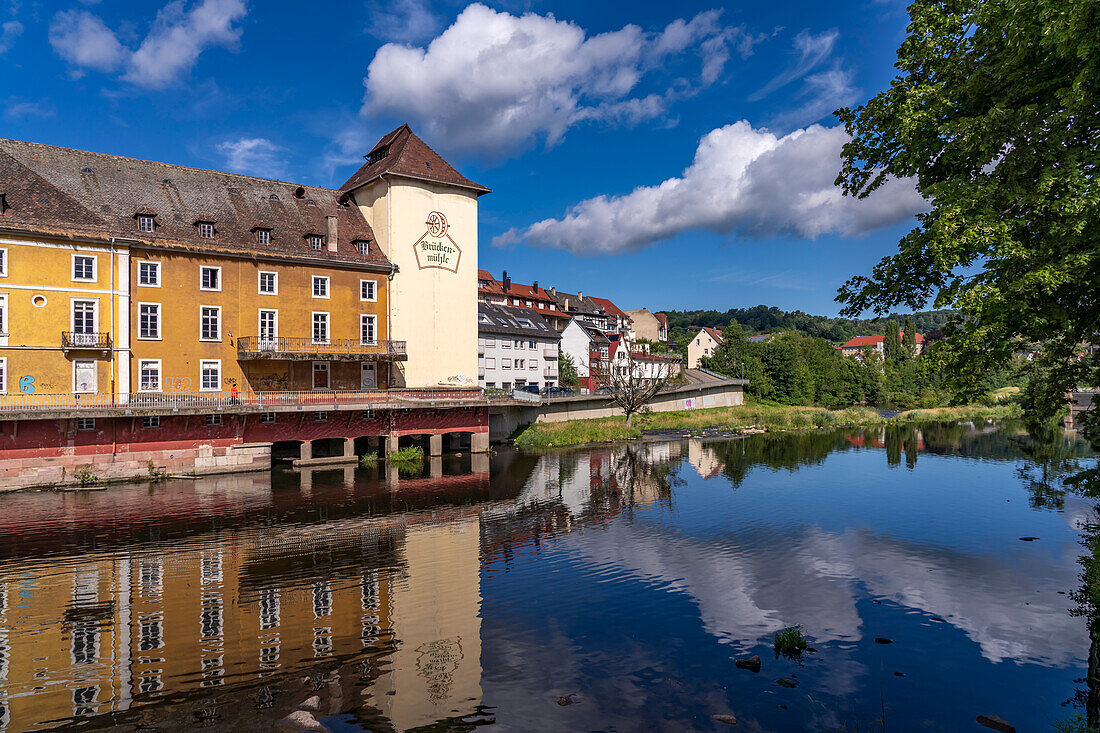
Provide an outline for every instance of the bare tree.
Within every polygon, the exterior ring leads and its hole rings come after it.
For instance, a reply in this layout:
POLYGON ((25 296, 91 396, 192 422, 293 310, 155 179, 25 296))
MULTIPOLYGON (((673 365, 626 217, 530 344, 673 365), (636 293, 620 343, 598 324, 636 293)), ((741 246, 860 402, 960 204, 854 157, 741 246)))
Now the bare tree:
POLYGON ((636 359, 634 353, 628 353, 626 359, 613 359, 605 371, 599 375, 601 386, 607 389, 611 398, 624 412, 628 426, 632 425, 633 416, 644 408, 668 383, 673 376, 675 362, 666 358, 650 358, 636 359))

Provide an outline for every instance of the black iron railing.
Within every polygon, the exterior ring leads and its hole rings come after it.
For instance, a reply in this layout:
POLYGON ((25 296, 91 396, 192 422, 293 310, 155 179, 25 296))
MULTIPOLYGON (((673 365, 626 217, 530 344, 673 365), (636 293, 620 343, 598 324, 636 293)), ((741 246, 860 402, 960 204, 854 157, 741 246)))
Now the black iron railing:
POLYGON ((392 358, 403 358, 406 354, 406 341, 380 340, 369 343, 354 339, 339 339, 317 340, 308 338, 290 337, 264 338, 252 337, 237 338, 238 356, 258 356, 272 358, 281 355, 294 355, 299 354, 333 356, 374 356, 392 358))
POLYGON ((62 348, 69 350, 110 350, 112 346, 110 333, 83 333, 66 331, 62 333, 62 348))

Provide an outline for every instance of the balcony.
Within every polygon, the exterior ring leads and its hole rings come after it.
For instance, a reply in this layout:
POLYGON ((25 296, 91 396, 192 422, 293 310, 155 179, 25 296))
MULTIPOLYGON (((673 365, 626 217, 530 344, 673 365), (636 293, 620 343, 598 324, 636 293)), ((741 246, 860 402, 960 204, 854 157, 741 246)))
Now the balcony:
POLYGON ((381 340, 367 344, 355 339, 333 339, 323 342, 316 342, 308 338, 282 337, 267 339, 252 337, 237 338, 238 360, 301 360, 356 361, 368 360, 383 361, 407 361, 406 341, 381 340))
POLYGON ((558 370, 554 367, 549 367, 544 370, 544 377, 552 377, 556 378, 558 375, 558 370))
POLYGON ((544 349, 543 354, 544 359, 558 359, 558 349, 544 349))
POLYGON ((79 332, 62 332, 61 344, 63 353, 79 351, 95 351, 100 352, 102 356, 106 357, 110 355, 112 348, 111 337, 109 333, 80 333, 79 332))

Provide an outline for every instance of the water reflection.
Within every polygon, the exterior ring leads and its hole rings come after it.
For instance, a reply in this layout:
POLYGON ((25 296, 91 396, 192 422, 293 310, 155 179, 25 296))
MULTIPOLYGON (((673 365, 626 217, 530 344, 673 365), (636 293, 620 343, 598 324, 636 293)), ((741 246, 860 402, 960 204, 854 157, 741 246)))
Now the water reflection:
POLYGON ((346 469, 222 477, 89 492, 11 494, 0 522, 0 720, 5 730, 25 730, 84 722, 98 726, 225 729, 273 725, 303 704, 331 729, 407 730, 427 726, 464 730, 492 722, 511 729, 708 730, 715 715, 733 713, 762 730, 809 730, 868 721, 887 694, 894 730, 921 719, 942 730, 973 721, 974 697, 1027 730, 1027 721, 1049 720, 1084 669, 1089 640, 1065 593, 1077 583, 1075 517, 1091 516, 1089 504, 1062 491, 1056 477, 1090 460, 1089 447, 1071 439, 1037 445, 1017 432, 978 425, 939 425, 917 428, 821 431, 737 440, 687 440, 558 452, 433 459, 416 472, 346 469), (753 676, 731 667, 740 654, 765 653, 774 630, 799 623, 817 648, 800 670, 767 660, 767 674, 753 676), (873 638, 895 638, 907 678, 894 677, 873 638), (966 706, 950 690, 929 703, 929 689, 958 686, 980 674, 983 684, 966 706), (779 696, 772 681, 781 674, 801 674, 798 695, 779 696))

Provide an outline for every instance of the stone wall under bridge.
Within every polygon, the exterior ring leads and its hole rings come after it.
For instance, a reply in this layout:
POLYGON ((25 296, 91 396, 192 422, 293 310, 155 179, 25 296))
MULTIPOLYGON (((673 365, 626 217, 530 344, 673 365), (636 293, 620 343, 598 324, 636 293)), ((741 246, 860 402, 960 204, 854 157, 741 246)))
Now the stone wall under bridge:
POLYGON ((98 417, 81 425, 77 418, 3 420, 0 424, 0 490, 80 484, 82 475, 93 483, 151 478, 151 469, 174 475, 196 475, 269 470, 280 449, 298 466, 354 463, 365 452, 379 451, 389 455, 411 440, 423 444, 428 455, 440 455, 446 446, 477 453, 488 450, 488 408, 484 405, 371 411, 347 410, 322 412, 299 410, 263 414, 159 415, 159 426, 151 426, 141 417, 98 417))

